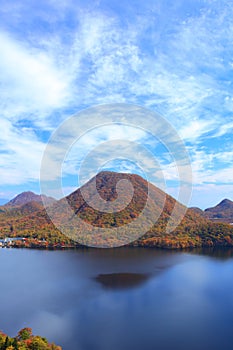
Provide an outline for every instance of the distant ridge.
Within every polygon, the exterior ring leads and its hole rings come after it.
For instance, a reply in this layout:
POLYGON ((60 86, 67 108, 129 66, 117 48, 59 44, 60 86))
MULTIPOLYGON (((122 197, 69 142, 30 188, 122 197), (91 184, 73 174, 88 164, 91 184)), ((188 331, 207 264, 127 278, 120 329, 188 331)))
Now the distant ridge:
POLYGON ((7 203, 5 205, 6 207, 10 207, 21 206, 31 202, 34 202, 41 203, 42 205, 43 199, 46 199, 46 203, 51 203, 55 202, 55 199, 51 197, 48 197, 44 195, 38 195, 31 191, 27 191, 19 194, 7 203))
POLYGON ((207 208, 204 212, 205 216, 210 219, 213 220, 231 223, 233 223, 233 201, 232 201, 228 199, 225 199, 220 202, 220 203, 213 207, 209 208, 207 208))

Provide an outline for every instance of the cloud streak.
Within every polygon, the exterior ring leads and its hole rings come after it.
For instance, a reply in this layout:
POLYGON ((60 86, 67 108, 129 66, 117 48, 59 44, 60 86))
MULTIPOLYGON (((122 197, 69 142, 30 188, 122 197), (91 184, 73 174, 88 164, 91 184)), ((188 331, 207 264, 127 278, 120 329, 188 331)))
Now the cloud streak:
MULTIPOLYGON (((69 116, 77 111, 96 104, 124 102, 142 105, 160 113, 174 126, 187 145, 191 155, 195 185, 210 183, 221 184, 231 181, 232 164, 231 149, 232 119, 233 105, 232 101, 233 51, 232 45, 233 25, 233 10, 231 4, 224 0, 191 2, 187 1, 138 3, 136 8, 131 3, 123 5, 104 2, 80 2, 78 7, 74 1, 62 1, 56 2, 51 0, 38 3, 16 1, 4 4, 0 10, 0 40, 2 51, 0 59, 0 111, 1 125, 4 134, 1 138, 1 165, 4 173, 1 177, 2 184, 6 184, 7 179, 12 184, 26 183, 31 180, 36 181, 41 158, 45 144, 48 140, 48 134, 69 116), (30 170, 26 170, 25 163, 30 170)), ((166 163, 167 171, 170 177, 174 176, 172 160, 166 163)), ((100 135, 92 135, 89 145, 97 143, 100 135)), ((85 153, 85 144, 80 151, 85 153)), ((132 130, 128 139, 133 138, 132 130)))

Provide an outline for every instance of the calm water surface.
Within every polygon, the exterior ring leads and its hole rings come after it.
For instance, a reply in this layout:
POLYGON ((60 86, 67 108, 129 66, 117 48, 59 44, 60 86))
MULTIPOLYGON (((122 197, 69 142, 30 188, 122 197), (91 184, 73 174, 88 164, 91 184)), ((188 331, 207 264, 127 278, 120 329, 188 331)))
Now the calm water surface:
POLYGON ((46 251, 19 249, 0 249, 0 329, 13 336, 21 327, 28 326, 33 328, 34 334, 39 334, 61 345, 64 350, 167 350, 175 349, 184 350, 233 350, 233 250, 198 251, 194 252, 173 252, 149 249, 122 248, 113 250, 104 250, 90 249, 75 251, 46 251))

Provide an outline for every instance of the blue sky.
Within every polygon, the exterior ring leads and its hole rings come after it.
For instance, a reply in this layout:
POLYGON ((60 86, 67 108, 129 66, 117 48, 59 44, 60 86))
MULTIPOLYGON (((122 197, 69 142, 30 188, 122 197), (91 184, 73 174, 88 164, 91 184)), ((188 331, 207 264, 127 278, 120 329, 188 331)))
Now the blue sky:
MULTIPOLYGON (((139 105, 159 113, 167 119, 184 141, 190 155, 193 172, 193 193, 190 205, 194 205, 203 208, 214 205, 225 197, 233 200, 233 144, 232 140, 233 118, 233 1, 208 0, 192 1, 186 0, 132 1, 124 2, 109 0, 102 1, 42 0, 0 1, 0 43, 1 47, 0 64, 0 119, 1 125, 0 148, 0 198, 10 198, 24 190, 39 191, 40 164, 45 147, 52 132, 67 118, 77 112, 94 105, 120 102, 139 105)), ((66 174, 65 185, 68 191, 73 189, 75 185, 73 181, 74 173, 66 174)), ((175 196, 176 188, 169 180, 167 191, 175 196)), ((116 170, 130 170, 129 163, 116 168, 116 170)))

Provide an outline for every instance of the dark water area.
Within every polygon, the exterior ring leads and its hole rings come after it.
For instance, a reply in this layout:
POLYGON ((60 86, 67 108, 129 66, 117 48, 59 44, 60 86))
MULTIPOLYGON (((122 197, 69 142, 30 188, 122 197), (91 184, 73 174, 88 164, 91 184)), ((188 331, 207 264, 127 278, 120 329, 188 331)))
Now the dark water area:
POLYGON ((233 350, 233 249, 194 250, 182 252, 139 248, 97 249, 85 249, 73 251, 48 251, 0 248, 0 329, 12 336, 23 327, 28 326, 33 328, 33 333, 42 335, 62 346, 64 350, 169 350, 173 349, 186 350, 233 350))

